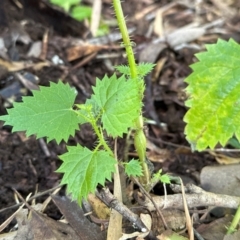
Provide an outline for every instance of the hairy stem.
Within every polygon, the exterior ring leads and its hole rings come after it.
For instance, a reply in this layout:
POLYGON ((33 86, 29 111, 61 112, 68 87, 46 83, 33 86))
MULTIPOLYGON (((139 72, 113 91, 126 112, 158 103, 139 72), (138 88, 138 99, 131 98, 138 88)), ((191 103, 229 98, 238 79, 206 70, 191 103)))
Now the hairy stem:
MULTIPOLYGON (((135 59, 132 47, 132 44, 128 33, 125 19, 123 13, 121 5, 120 0, 113 0, 113 4, 120 31, 122 35, 124 45, 126 50, 128 61, 128 62, 130 69, 131 79, 137 81, 143 81, 138 79, 137 67, 136 66, 135 59)), ((145 161, 146 155, 145 157, 146 151, 146 137, 143 130, 143 121, 142 114, 140 114, 139 118, 135 120, 136 129, 137 127, 136 132, 134 138, 134 144, 140 160, 142 167, 144 176, 140 179, 140 182, 145 185, 149 185, 150 180, 150 176, 149 171, 147 165, 145 161)))
POLYGON ((96 123, 96 121, 92 121, 91 124, 93 128, 93 129, 97 136, 99 140, 99 142, 111 156, 114 156, 114 154, 108 145, 105 140, 102 132, 98 127, 96 123))
POLYGON ((121 5, 120 0, 113 0, 113 4, 120 31, 122 35, 123 42, 126 50, 128 61, 132 78, 136 78, 137 76, 137 70, 136 66, 135 59, 132 47, 126 24, 122 9, 121 5))
MULTIPOLYGON (((99 140, 99 143, 97 147, 96 146, 96 150, 101 146, 103 146, 108 153, 112 156, 114 156, 114 154, 113 152, 108 145, 105 140, 102 131, 102 129, 98 127, 97 122, 100 116, 100 113, 98 117, 96 118, 94 117, 90 109, 85 108, 85 110, 87 110, 89 114, 89 115, 86 116, 82 114, 81 115, 79 111, 76 111, 77 114, 82 117, 88 122, 90 123, 93 129, 99 140)), ((80 104, 79 104, 75 106, 79 107, 77 108, 83 108, 84 110, 84 105, 80 104)))
POLYGON ((240 205, 239 205, 237 210, 232 221, 230 226, 229 227, 227 231, 227 234, 231 234, 235 232, 240 221, 240 205))

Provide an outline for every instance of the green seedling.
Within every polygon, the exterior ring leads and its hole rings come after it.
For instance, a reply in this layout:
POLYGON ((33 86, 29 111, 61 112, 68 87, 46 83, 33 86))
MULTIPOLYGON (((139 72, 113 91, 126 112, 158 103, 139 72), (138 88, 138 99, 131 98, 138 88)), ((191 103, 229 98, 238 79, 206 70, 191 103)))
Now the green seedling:
POLYGON ((125 171, 128 176, 131 177, 131 176, 134 177, 139 177, 143 175, 142 172, 142 170, 141 165, 140 165, 138 160, 132 159, 131 161, 124 163, 123 164, 124 168, 125 166, 125 171))
POLYGON ((92 11, 92 8, 79 3, 82 1, 78 0, 50 0, 51 3, 63 9, 65 12, 70 13, 70 15, 74 18, 79 21, 83 21, 85 19, 90 19, 92 11))
MULTIPOLYGON (((186 90, 190 97, 185 104, 190 108, 183 119, 187 124, 185 130, 186 137, 194 150, 202 151, 209 147, 212 149, 219 143, 224 147, 229 140, 234 139, 240 142, 240 67, 239 63, 240 47, 234 40, 230 39, 229 41, 220 40, 215 44, 206 45, 207 51, 196 55, 199 61, 191 66, 193 70, 193 72, 185 81, 189 84, 186 90)), ((228 230, 228 233, 232 233, 236 228, 240 219, 240 207, 239 207, 233 220, 231 225, 228 230)))
POLYGON ((162 174, 162 169, 161 169, 156 173, 154 174, 152 178, 152 182, 159 182, 159 181, 165 184, 170 184, 172 179, 171 180, 171 176, 167 174, 162 174))
MULTIPOLYGON (((50 0, 51 3, 61 8, 73 18, 78 21, 83 21, 87 19, 89 21, 90 21, 92 13, 92 8, 83 4, 81 4, 81 0, 50 0)), ((106 34, 109 32, 109 28, 108 25, 102 22, 100 22, 100 25, 97 32, 97 36, 101 36, 106 34)))
POLYGON ((70 136, 74 136, 76 131, 82 128, 84 124, 90 124, 94 133, 98 140, 94 149, 89 149, 80 145, 67 147, 67 152, 59 157, 63 162, 57 172, 63 173, 62 184, 66 184, 73 199, 77 199, 80 205, 83 198, 86 198, 90 192, 94 192, 98 184, 104 185, 106 179, 111 180, 112 173, 115 171, 115 165, 117 161, 111 148, 107 143, 106 138, 113 137, 111 138, 123 137, 131 128, 134 133, 134 142, 139 158, 138 160, 133 160, 126 164, 126 173, 130 176, 140 177, 140 181, 146 188, 150 182, 150 176, 145 159, 146 159, 146 138, 143 131, 142 102, 145 87, 143 77, 152 70, 154 64, 142 64, 136 65, 130 40, 119 0, 114 0, 113 3, 120 29, 122 33, 124 45, 127 53, 129 66, 121 66, 115 67, 122 76, 118 77, 115 74, 109 77, 105 76, 102 80, 97 79, 91 97, 83 104, 74 104, 77 93, 75 89, 60 81, 56 83, 51 82, 49 87, 41 86, 39 91, 33 91, 33 96, 23 98, 22 103, 15 102, 12 109, 7 109, 8 114, 0 117, 4 124, 13 126, 12 131, 26 131, 27 136, 35 134, 37 138, 46 137, 48 142, 55 139, 58 144, 63 140, 67 142, 70 136))

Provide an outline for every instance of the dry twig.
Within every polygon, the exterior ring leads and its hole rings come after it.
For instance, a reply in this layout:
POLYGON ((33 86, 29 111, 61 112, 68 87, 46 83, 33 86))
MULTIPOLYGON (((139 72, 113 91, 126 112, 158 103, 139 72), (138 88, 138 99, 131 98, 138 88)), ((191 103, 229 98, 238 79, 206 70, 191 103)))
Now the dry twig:
POLYGON ((142 231, 140 232, 147 232, 148 230, 139 217, 128 209, 125 205, 117 200, 111 193, 108 188, 104 188, 99 191, 100 192, 96 191, 96 196, 100 199, 109 207, 114 209, 120 213, 123 217, 127 219, 131 222, 138 228, 142 231))
MULTIPOLYGON (((240 203, 240 197, 226 195, 211 193, 212 192, 207 192, 200 188, 192 184, 187 184, 185 187, 185 192, 191 192, 185 195, 188 207, 191 208, 203 206, 215 206, 229 208, 237 209, 240 203)), ((183 203, 183 199, 182 194, 173 194, 175 195, 170 195, 168 196, 168 200, 166 203, 164 196, 157 196, 153 197, 153 199, 158 208, 162 208, 164 207, 165 209, 170 208, 184 209, 183 203)), ((146 206, 145 207, 150 211, 155 211, 155 207, 151 201, 147 199, 140 205, 146 206)), ((180 189, 181 187, 178 185, 172 185, 172 188, 174 188, 174 191, 178 191, 181 192, 180 189)))

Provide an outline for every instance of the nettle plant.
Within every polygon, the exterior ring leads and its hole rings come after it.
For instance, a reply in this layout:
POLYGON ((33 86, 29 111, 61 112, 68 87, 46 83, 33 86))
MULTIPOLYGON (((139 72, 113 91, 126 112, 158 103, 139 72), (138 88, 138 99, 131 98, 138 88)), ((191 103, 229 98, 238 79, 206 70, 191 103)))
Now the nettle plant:
MULTIPOLYGON (((113 152, 105 139, 108 135, 114 138, 123 136, 123 134, 128 132, 129 128, 135 128, 136 143, 141 150, 145 152, 142 140, 141 141, 142 134, 135 124, 136 121, 141 113, 143 90, 143 82, 139 74, 137 79, 131 79, 126 73, 119 78, 115 75, 109 77, 105 76, 102 80, 97 79, 91 98, 86 101, 85 104, 74 104, 77 93, 75 89, 60 81, 56 83, 51 82, 49 87, 40 86, 40 91, 33 91, 33 97, 24 97, 22 102, 15 102, 12 108, 7 110, 9 115, 0 116, 0 120, 5 121, 5 125, 9 125, 13 126, 12 131, 26 131, 26 136, 36 134, 37 138, 47 137, 47 142, 55 139, 58 144, 63 140, 67 141, 70 136, 75 134, 75 130, 79 130, 83 124, 89 123, 98 139, 96 147, 92 150, 80 145, 67 147, 68 152, 58 157, 63 161, 61 167, 56 171, 64 173, 62 183, 67 184, 69 192, 71 192, 73 198, 81 202, 82 198, 86 198, 89 192, 94 192, 98 184, 104 185, 105 179, 111 180, 111 175, 115 170, 116 159, 113 152)), ((139 176, 142 175, 142 168, 137 160, 133 160, 125 165, 127 175, 139 176)), ((138 65, 148 72, 152 67, 152 65, 138 65)), ((117 69, 128 69, 122 66, 117 69)))
MULTIPOLYGON (((67 141, 70 136, 75 134, 75 130, 79 130, 84 123, 89 123, 98 139, 96 147, 92 150, 80 145, 67 147, 68 152, 58 157, 64 162, 56 172, 64 173, 62 184, 67 184, 69 192, 71 193, 73 198, 81 202, 82 198, 86 198, 90 192, 94 192, 98 184, 104 185, 105 179, 111 180, 111 176, 115 169, 116 160, 113 152, 106 141, 106 137, 110 136, 114 138, 123 136, 123 134, 128 132, 129 128, 135 129, 135 144, 142 156, 142 160, 145 161, 145 137, 140 126, 138 126, 138 119, 141 113, 143 92, 144 88, 142 77, 153 68, 152 64, 140 64, 141 73, 135 79, 131 79, 128 73, 129 71, 127 66, 120 66, 116 69, 125 73, 120 77, 113 75, 110 77, 105 76, 102 80, 97 79, 91 98, 86 101, 85 104, 74 104, 77 93, 75 89, 60 81, 56 83, 51 82, 49 87, 40 86, 40 91, 33 91, 33 97, 24 97, 22 102, 15 102, 12 109, 7 109, 8 115, 1 116, 0 120, 6 121, 4 125, 9 125, 13 126, 12 131, 26 131, 27 137, 35 133, 37 138, 46 137, 48 142, 55 139, 58 144, 63 140, 67 141)), ((127 175, 142 176, 142 168, 138 160, 133 160, 125 165, 127 175)))
POLYGON ((144 82, 143 77, 151 71, 154 66, 153 64, 143 64, 136 65, 132 48, 132 44, 130 40, 119 0, 114 0, 113 3, 116 15, 122 35, 128 58, 129 66, 121 66, 115 67, 122 76, 119 77, 115 74, 110 77, 106 76, 101 80, 97 79, 96 84, 93 88, 93 93, 90 98, 86 100, 85 104, 74 104, 77 93, 75 89, 60 81, 56 83, 51 82, 49 87, 41 86, 39 91, 32 91, 33 96, 23 97, 22 102, 15 102, 12 109, 7 109, 7 115, 0 116, 0 120, 5 121, 4 125, 9 125, 13 126, 12 131, 26 131, 27 136, 35 134, 37 138, 46 137, 48 142, 55 139, 58 144, 63 140, 67 142, 70 136, 74 136, 76 130, 81 129, 86 122, 91 125, 92 129, 98 140, 94 149, 89 149, 80 145, 67 147, 67 152, 59 157, 63 162, 61 166, 57 171, 63 174, 62 184, 67 184, 68 190, 71 194, 73 199, 77 199, 80 205, 83 198, 86 198, 90 192, 94 192, 98 184, 104 185, 106 179, 111 180, 112 174, 115 170, 115 166, 117 162, 113 152, 105 138, 110 137, 114 138, 121 137, 131 129, 134 131, 134 142, 139 159, 130 161, 124 165, 127 174, 130 176, 140 177, 141 183, 145 186, 150 185, 150 175, 145 161, 146 145, 146 138, 143 131, 142 102, 144 91, 144 82))

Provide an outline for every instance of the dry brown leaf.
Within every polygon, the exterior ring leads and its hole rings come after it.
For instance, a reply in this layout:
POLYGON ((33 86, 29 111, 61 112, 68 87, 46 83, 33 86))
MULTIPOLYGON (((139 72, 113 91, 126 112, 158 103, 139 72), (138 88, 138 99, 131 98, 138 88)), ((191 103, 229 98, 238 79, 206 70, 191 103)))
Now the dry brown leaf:
POLYGON ((117 240, 121 237, 122 233, 122 215, 115 210, 113 208, 111 211, 110 219, 109 223, 107 236, 107 240, 117 240))
POLYGON ((34 236, 29 223, 28 216, 28 209, 21 209, 16 215, 16 219, 18 223, 18 229, 17 234, 14 239, 15 240, 21 240, 30 239, 34 239, 34 236))
POLYGON ((224 235, 225 235, 227 230, 226 227, 227 226, 229 225, 232 218, 231 216, 227 216, 222 218, 221 218, 211 222, 212 223, 206 224, 202 224, 196 229, 201 236, 206 240, 216 240, 223 239, 224 235))
POLYGON ((217 153, 213 151, 209 151, 210 154, 215 157, 216 161, 220 164, 224 164, 226 165, 231 164, 235 164, 240 163, 240 158, 236 158, 232 157, 219 153, 217 153))
POLYGON ((70 225, 75 231, 78 235, 78 239, 83 240, 101 240, 106 239, 106 235, 105 232, 100 232, 100 227, 93 223, 88 220, 84 215, 83 209, 79 207, 79 206, 75 201, 71 201, 70 199, 66 197, 62 197, 54 195, 51 195, 52 198, 54 202, 70 225))
POLYGON ((88 55, 99 51, 106 48, 106 46, 100 45, 91 45, 86 43, 81 45, 75 46, 70 47, 66 50, 67 60, 70 61, 70 62, 80 58, 88 55))
POLYGON ((164 57, 158 60, 154 69, 154 73, 152 79, 153 82, 155 82, 158 78, 159 77, 164 65, 167 60, 167 59, 168 58, 164 57))
POLYGON ((148 153, 146 153, 148 159, 153 162, 164 162, 169 158, 170 154, 170 152, 166 149, 162 149, 158 147, 154 144, 151 141, 147 140, 147 149, 151 150, 146 152, 148 153))
MULTIPOLYGON (((186 220, 185 215, 183 211, 178 209, 162 209, 161 212, 164 219, 169 229, 176 230, 181 230, 185 228, 186 226, 186 220)), ((161 233, 165 230, 161 220, 160 221, 159 217, 156 212, 152 212, 152 222, 153 220, 152 227, 152 231, 157 233, 161 233)), ((168 199, 166 196, 166 201, 168 201, 168 199)))
POLYGON ((111 211, 102 201, 93 194, 90 193, 88 196, 88 201, 92 207, 93 209, 94 214, 100 219, 109 219, 111 211))
MULTIPOLYGON (((108 231, 107 236, 107 240, 117 240, 121 237, 122 233, 122 215, 114 209, 112 209, 110 217, 108 231)), ((122 202, 122 189, 120 179, 118 164, 115 164, 115 167, 116 171, 114 174, 114 195, 119 202, 122 202)), ((115 152, 115 157, 117 160, 117 140, 115 140, 115 148, 114 154, 115 152)))
MULTIPOLYGON (((27 226, 29 224, 32 235, 33 234, 34 238, 30 238, 30 239, 37 240, 64 240, 68 239, 69 240, 74 240, 79 239, 79 237, 76 233, 72 228, 72 227, 66 224, 59 222, 56 221, 46 216, 33 211, 31 221, 27 222, 27 226)), ((17 238, 18 240, 22 238, 17 238)))

